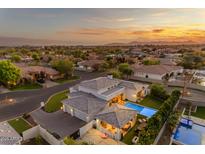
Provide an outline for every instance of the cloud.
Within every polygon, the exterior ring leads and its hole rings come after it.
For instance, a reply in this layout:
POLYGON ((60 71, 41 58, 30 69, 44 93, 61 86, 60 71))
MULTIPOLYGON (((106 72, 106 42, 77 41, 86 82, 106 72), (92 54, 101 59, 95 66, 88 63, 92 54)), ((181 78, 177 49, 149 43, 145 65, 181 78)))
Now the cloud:
POLYGON ((108 42, 114 42, 117 40, 128 40, 149 41, 154 41, 158 40, 163 41, 188 41, 190 40, 194 41, 201 42, 205 41, 205 30, 193 29, 188 28, 190 27, 180 27, 174 26, 176 27, 169 27, 149 28, 141 29, 137 27, 133 28, 135 27, 129 28, 131 27, 123 28, 68 28, 68 30, 62 30, 57 32, 59 37, 61 36, 65 38, 70 37, 71 39, 75 38, 76 39, 88 39, 89 37, 89 41, 96 41, 101 42, 99 41, 108 42))
POLYGON ((164 31, 164 29, 153 29, 152 32, 155 33, 159 33, 164 31))
POLYGON ((116 21, 121 22, 125 22, 134 21, 136 19, 134 18, 118 18, 120 19, 116 19, 116 21))
POLYGON ((89 23, 106 23, 121 22, 130 22, 135 21, 135 18, 129 17, 116 18, 112 18, 108 17, 109 18, 101 17, 88 17, 90 18, 86 18, 82 20, 89 23))

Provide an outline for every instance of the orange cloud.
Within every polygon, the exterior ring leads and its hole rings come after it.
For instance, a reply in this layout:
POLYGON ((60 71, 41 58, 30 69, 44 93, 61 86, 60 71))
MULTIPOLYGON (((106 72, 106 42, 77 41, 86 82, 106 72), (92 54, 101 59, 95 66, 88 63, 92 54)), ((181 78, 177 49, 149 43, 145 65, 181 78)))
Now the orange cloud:
POLYGON ((168 27, 152 28, 148 28, 144 29, 136 27, 137 28, 131 27, 133 28, 126 27, 128 28, 76 28, 62 31, 58 31, 57 35, 66 37, 68 36, 72 36, 72 38, 84 39, 88 39, 89 36, 89 40, 99 41, 114 42, 118 40, 137 40, 142 41, 140 40, 147 41, 155 41, 159 40, 164 41, 190 41, 188 40, 199 42, 205 41, 205 30, 197 29, 189 29, 189 26, 185 27, 168 27))

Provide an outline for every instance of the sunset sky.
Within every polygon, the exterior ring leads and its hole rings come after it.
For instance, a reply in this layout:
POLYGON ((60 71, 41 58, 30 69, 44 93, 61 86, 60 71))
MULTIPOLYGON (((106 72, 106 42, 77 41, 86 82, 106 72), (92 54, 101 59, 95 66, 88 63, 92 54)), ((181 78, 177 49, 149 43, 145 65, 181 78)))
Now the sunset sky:
POLYGON ((38 39, 64 41, 73 44, 103 44, 117 42, 124 43, 134 41, 184 41, 205 42, 205 9, 0 9, 0 38, 7 37, 38 39))

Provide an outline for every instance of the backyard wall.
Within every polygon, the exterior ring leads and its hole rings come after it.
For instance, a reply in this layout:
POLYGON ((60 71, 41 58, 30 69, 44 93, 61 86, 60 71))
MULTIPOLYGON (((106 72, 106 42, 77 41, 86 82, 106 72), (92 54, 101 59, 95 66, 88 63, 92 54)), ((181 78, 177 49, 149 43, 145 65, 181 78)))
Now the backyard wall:
POLYGON ((57 139, 45 129, 43 128, 39 125, 38 125, 34 127, 25 131, 21 134, 23 134, 23 140, 26 140, 37 137, 39 135, 45 139, 49 144, 54 145, 59 145, 63 144, 62 141, 61 141, 57 139))
POLYGON ((80 128, 80 137, 82 137, 85 133, 86 135, 87 131, 89 131, 92 127, 93 129, 93 126, 95 122, 94 120, 92 121, 80 128))
POLYGON ((36 126, 31 128, 27 130, 22 133, 23 137, 23 140, 26 140, 37 137, 39 134, 39 126, 38 125, 36 126))

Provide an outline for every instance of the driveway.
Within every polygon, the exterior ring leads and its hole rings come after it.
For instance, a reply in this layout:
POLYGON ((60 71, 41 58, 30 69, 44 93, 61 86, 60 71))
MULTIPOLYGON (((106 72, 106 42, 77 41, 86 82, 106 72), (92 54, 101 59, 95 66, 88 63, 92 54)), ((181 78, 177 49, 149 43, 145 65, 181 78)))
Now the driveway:
POLYGON ((57 92, 65 90, 72 86, 81 82, 82 81, 92 79, 104 75, 103 73, 93 72, 95 73, 76 72, 75 71, 75 75, 77 75, 81 77, 80 79, 70 83, 67 83, 48 88, 35 90, 19 91, 12 92, 1 94, 0 95, 0 101, 5 99, 6 97, 9 98, 16 99, 16 103, 14 104, 4 105, 0 105, 0 122, 3 121, 22 115, 25 113, 28 113, 40 107, 40 102, 44 101, 44 102, 53 94, 57 92))
POLYGON ((125 145, 125 144, 119 141, 117 141, 113 139, 108 137, 109 138, 104 139, 100 136, 102 136, 102 134, 99 130, 93 129, 91 129, 79 140, 84 141, 91 144, 100 145, 125 145))
POLYGON ((76 132, 77 131, 83 126, 87 123, 75 117, 73 117, 69 114, 62 111, 62 110, 52 113, 47 113, 40 109, 38 109, 38 110, 31 113, 31 115, 36 123, 38 124, 47 130, 52 133, 58 134, 62 140, 65 136, 69 136, 76 132))

